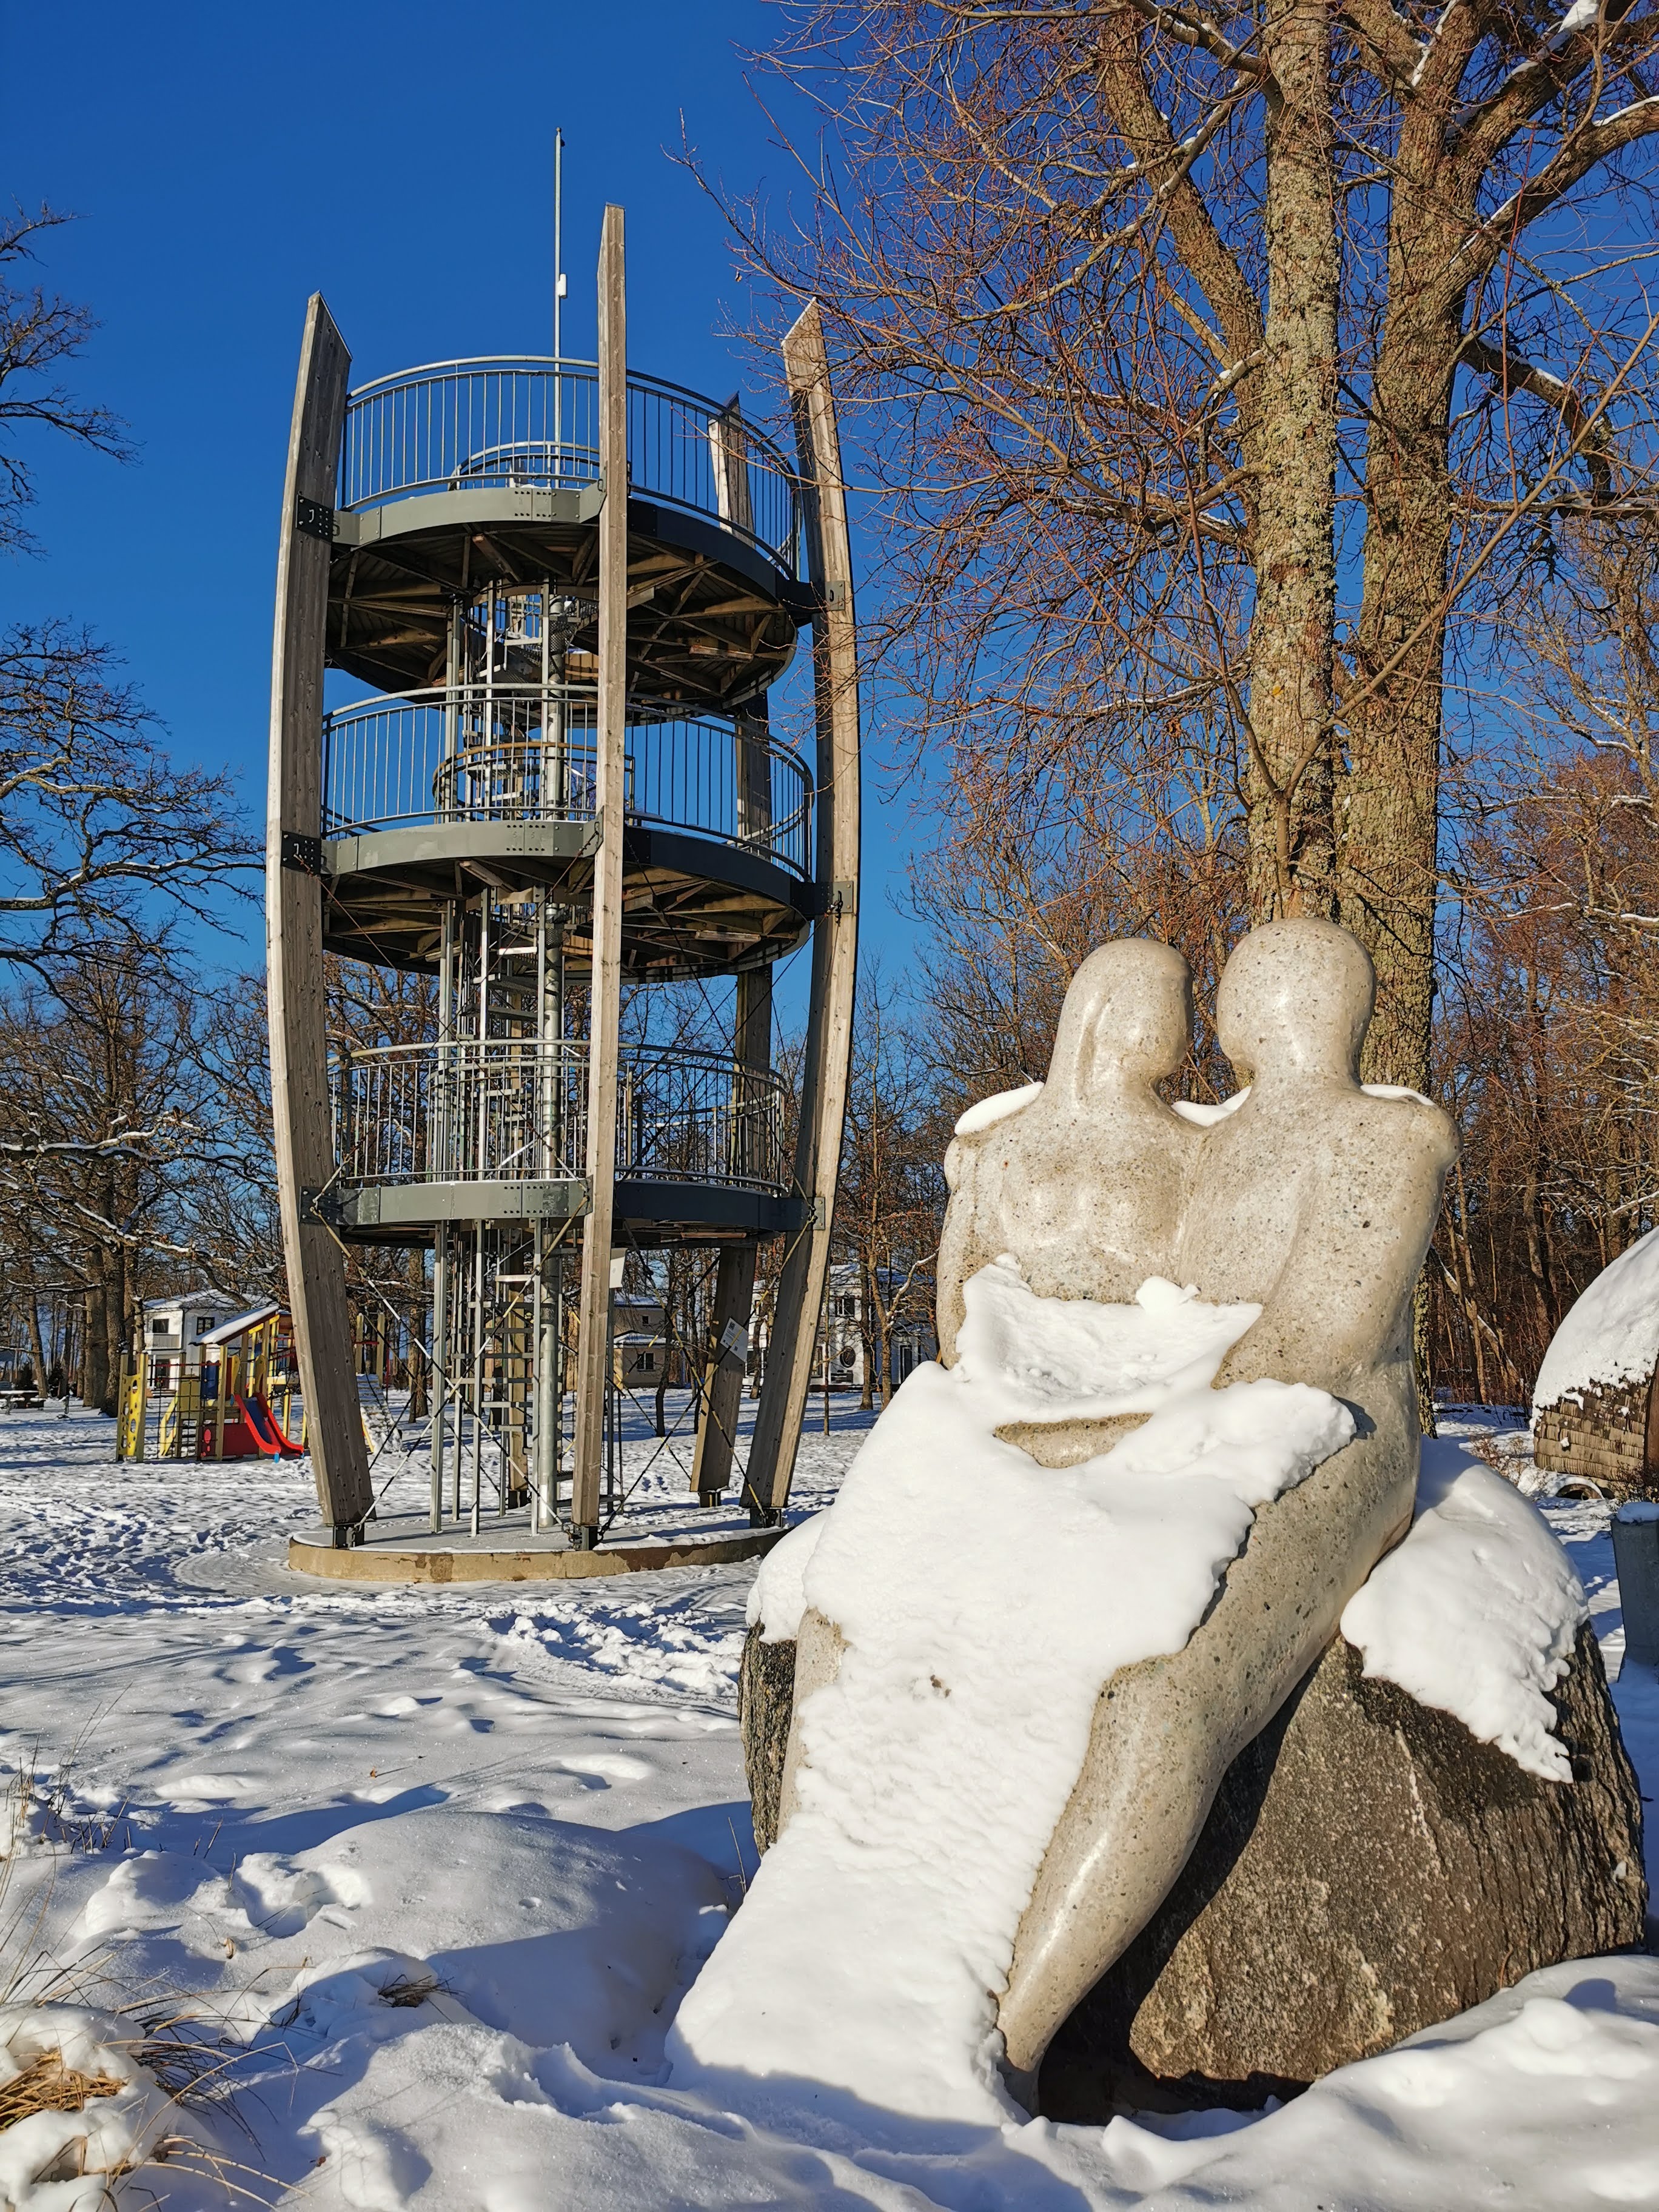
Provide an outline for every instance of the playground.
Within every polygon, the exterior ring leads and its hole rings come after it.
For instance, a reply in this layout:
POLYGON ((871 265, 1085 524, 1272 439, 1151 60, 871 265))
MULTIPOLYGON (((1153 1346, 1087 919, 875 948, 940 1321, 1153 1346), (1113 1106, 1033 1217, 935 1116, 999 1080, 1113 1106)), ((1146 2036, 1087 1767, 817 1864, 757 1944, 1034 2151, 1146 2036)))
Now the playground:
MULTIPOLYGON (((304 1409, 289 1315, 273 1301, 253 1308, 191 1337, 174 1358, 175 1345, 158 1352, 153 1340, 143 1341, 124 1363, 116 1445, 118 1458, 210 1461, 299 1458, 306 1449, 304 1409)), ((374 1376, 359 1378, 367 1437, 370 1415, 386 1411, 384 1393, 374 1376)))

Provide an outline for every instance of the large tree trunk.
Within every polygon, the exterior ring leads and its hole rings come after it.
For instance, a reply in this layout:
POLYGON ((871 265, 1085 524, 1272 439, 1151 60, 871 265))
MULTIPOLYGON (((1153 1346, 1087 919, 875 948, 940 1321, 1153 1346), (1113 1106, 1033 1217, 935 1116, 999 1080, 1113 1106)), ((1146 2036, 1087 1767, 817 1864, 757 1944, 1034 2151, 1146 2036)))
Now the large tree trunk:
MULTIPOLYGON (((1586 1626, 1554 1699, 1574 1780, 1548 1783, 1390 1684, 1364 1680, 1358 1654, 1338 1637, 1272 1723, 1229 1769, 1198 1845, 1152 1923, 1060 2029, 1041 2069, 1041 2106, 1053 2118, 1097 2124, 1115 2109, 1256 2104, 1453 2016, 1541 1966, 1640 1945, 1646 1919, 1640 1794, 1620 1735, 1594 1635, 1586 1626)), ((775 1841, 794 1680, 794 1644, 763 1643, 751 1629, 743 1655, 738 1707, 758 1848, 775 1841)))
POLYGON ((39 1300, 31 1268, 27 1287, 27 1317, 34 1374, 34 1385, 37 1394, 45 1398, 50 1370, 40 1325, 39 1300))
POLYGON ((1453 524, 1453 492, 1448 467, 1449 409, 1462 336, 1462 304, 1434 290, 1473 218, 1462 213, 1434 112, 1403 118, 1390 242, 1388 319, 1371 390, 1362 601, 1346 695, 1347 768, 1339 794, 1341 921, 1364 943, 1377 975, 1377 1004, 1361 1060, 1363 1079, 1428 1091, 1434 991, 1434 945, 1445 623, 1443 611, 1453 524))
POLYGON ((1287 914, 1333 915, 1335 906, 1331 694, 1335 615, 1334 499, 1338 433, 1335 391, 1339 281, 1332 153, 1330 27, 1326 0, 1273 0, 1262 27, 1262 52, 1279 88, 1268 106, 1264 223, 1268 297, 1259 385, 1258 506, 1255 539, 1255 595, 1250 635, 1249 894, 1254 922, 1287 914))
POLYGON ((82 1364, 81 1392, 83 1405, 106 1412, 112 1387, 108 1365, 107 1291, 100 1267, 100 1255, 91 1255, 94 1277, 86 1296, 86 1317, 82 1364))

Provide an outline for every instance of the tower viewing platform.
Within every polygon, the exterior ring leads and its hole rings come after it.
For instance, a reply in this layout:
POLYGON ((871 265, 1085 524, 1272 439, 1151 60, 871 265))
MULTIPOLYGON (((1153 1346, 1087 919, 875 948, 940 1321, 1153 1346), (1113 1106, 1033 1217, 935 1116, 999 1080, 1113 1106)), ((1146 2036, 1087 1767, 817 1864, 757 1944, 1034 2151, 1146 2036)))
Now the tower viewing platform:
POLYGON ((736 1471, 758 1528, 778 1525, 809 1381, 844 1111, 856 938, 859 726, 845 506, 822 340, 811 309, 784 349, 797 448, 788 459, 740 410, 626 368, 620 210, 610 210, 600 257, 598 362, 499 356, 423 366, 349 389, 347 349, 319 298, 309 313, 294 420, 279 583, 269 854, 273 1091, 290 1282, 322 1515, 339 1548, 359 1542, 373 1494, 345 1370, 344 1243, 429 1250, 430 1534, 529 1507, 532 1535, 591 1550, 617 1521, 610 1296, 629 1258, 672 1246, 708 1254, 708 1340, 678 1349, 699 1383, 694 1492, 714 1504, 736 1471), (382 994, 403 1026, 331 1038, 322 962, 326 954, 430 982, 382 994), (782 1239, 762 1395, 747 1466, 732 1457, 761 1245, 782 1239), (774 1066, 773 964, 811 939, 806 1038, 798 1087, 774 1066), (772 734, 769 701, 809 628, 817 744, 811 760, 772 734))

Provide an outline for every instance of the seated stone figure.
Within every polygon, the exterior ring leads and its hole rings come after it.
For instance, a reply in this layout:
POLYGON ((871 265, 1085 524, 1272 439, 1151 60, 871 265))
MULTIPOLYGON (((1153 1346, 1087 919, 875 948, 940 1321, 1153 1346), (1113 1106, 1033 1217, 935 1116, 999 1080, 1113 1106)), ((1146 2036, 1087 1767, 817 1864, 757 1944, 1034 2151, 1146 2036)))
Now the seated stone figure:
MULTIPOLYGON (((1186 1049, 1186 967, 1167 947, 1125 943, 1103 948, 1079 971, 1063 1014, 1049 1085, 1037 1099, 954 1151, 952 1200, 939 1263, 941 1350, 948 1363, 962 1312, 961 1284, 990 1259, 1011 1251, 1042 1295, 1122 1301, 1154 1273, 1194 1285, 1205 1300, 1263 1308, 1216 1378, 1315 1383, 1347 1404, 1358 1425, 1354 1442, 1261 1510, 1208 1614, 1178 1653, 1122 1669, 1102 1687, 1083 1767, 1048 1844, 1020 1925, 1000 2015, 1011 2086, 1029 2102, 1036 2069, 1055 2028, 1149 1920, 1192 1851, 1226 1768, 1273 1717, 1335 1632, 1343 1607, 1409 1523, 1419 1443, 1409 1334, 1412 1297, 1455 1146, 1451 1123, 1426 1101, 1367 1095, 1356 1077, 1374 982, 1358 941, 1332 924, 1299 919, 1266 926, 1243 940, 1218 994, 1217 1035, 1250 1094, 1239 1109, 1203 1131, 1171 1113, 1151 1090, 1186 1049)), ((842 1646, 836 1625, 808 1611, 796 1654, 795 1710, 837 1671, 842 1646)), ((1000 1432, 1047 1465, 1065 1465, 1113 1439, 1077 1423, 1000 1432)), ((781 1809, 787 1822, 798 1782, 793 1730, 781 1809)))
POLYGON ((938 1331, 942 1364, 951 1365, 963 1310, 962 1285, 984 1265, 1012 1250, 1036 1295, 1124 1303, 1149 1275, 1173 1273, 1186 1187, 1201 1141, 1198 1130, 1174 1113, 1152 1087, 1178 1069, 1188 1048, 1192 1018, 1189 970, 1177 951, 1153 940, 1110 942, 1082 962, 1067 991, 1057 1029, 1048 1079, 1030 1103, 953 1140, 945 1160, 950 1196, 937 1267, 938 1331))
POLYGON ((1145 1925, 1194 1845, 1225 1769, 1272 1717, 1334 1635, 1344 1606, 1410 1522, 1419 1438, 1411 1343, 1412 1297, 1456 1145, 1450 1121, 1427 1101, 1366 1094, 1357 1082, 1358 1055, 1371 1012, 1373 977, 1364 948, 1335 925, 1302 919, 1267 925, 1245 938, 1224 971, 1216 1007, 1218 1042, 1250 1091, 1243 1106, 1209 1129, 1187 1193, 1172 1273, 1213 1301, 1260 1303, 1264 1311, 1225 1360, 1216 1385, 1265 1376, 1319 1385, 1350 1406, 1359 1428, 1354 1442, 1259 1514, 1211 1612, 1180 1653, 1123 1671, 1103 1690, 1083 1770, 1050 1844, 1022 1923, 1000 2015, 1012 2082, 1029 2081, 1057 2026, 1145 1925))

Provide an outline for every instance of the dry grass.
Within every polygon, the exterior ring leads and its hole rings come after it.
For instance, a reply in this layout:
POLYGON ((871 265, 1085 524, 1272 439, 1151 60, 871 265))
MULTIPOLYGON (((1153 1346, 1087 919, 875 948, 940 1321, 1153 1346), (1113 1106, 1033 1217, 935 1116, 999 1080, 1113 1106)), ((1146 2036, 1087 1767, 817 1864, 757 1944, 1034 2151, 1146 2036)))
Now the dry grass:
POLYGON ((21 2073, 0 2087, 0 2132, 41 2111, 80 2112, 94 2098, 115 2096, 125 2085, 122 2080, 110 2075, 84 2074, 64 2064, 59 2053, 49 2052, 38 2058, 21 2073))
POLYGON ((392 1978, 380 1986, 380 2001, 391 2007, 411 2008, 418 2007, 440 1990, 442 1986, 434 1974, 404 1974, 392 1978))
POLYGON ((115 1847, 131 1849, 133 1835, 126 1818, 126 1799, 111 1811, 86 1813, 71 1810, 72 1767, 68 1761, 58 1766, 47 1779, 38 1772, 38 1745, 10 1780, 7 1791, 12 1836, 20 1838, 27 1832, 31 1814, 40 1813, 42 1839, 76 1852, 96 1853, 115 1847))

